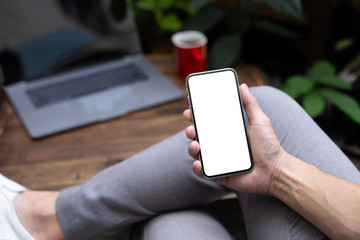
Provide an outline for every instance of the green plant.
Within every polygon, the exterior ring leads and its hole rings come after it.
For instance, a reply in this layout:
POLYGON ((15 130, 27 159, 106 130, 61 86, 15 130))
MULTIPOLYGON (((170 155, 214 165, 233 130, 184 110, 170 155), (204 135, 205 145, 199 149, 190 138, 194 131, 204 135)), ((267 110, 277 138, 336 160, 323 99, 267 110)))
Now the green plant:
MULTIPOLYGON (((255 6, 258 0, 234 0, 235 8, 231 10, 225 10, 219 6, 220 1, 213 5, 214 0, 193 0, 191 6, 200 9, 195 16, 185 22, 182 29, 189 29, 198 30, 206 33, 214 29, 220 30, 221 34, 213 40, 213 44, 209 50, 209 64, 211 68, 228 67, 241 57, 243 45, 243 38, 250 28, 260 29, 281 36, 291 38, 297 37, 297 33, 289 30, 282 25, 275 22, 260 17, 255 6)), ((302 9, 301 0, 262 0, 262 2, 275 11, 292 18, 302 19, 302 9)))
POLYGON ((131 3, 140 37, 142 48, 145 53, 151 52, 156 41, 159 38, 178 31, 182 28, 184 20, 196 14, 198 10, 192 6, 192 0, 129 0, 131 3))
POLYGON ((192 0, 131 0, 134 12, 137 18, 140 14, 144 14, 144 12, 151 13, 151 20, 154 20, 157 27, 161 33, 168 32, 174 32, 179 30, 182 26, 183 21, 186 17, 194 15, 196 13, 197 9, 192 6, 192 0))
POLYGON ((311 117, 315 118, 325 111, 326 106, 326 102, 329 102, 349 117, 358 124, 360 124, 360 104, 350 95, 349 91, 352 90, 352 86, 337 76, 335 67, 330 62, 323 60, 319 60, 312 65, 309 75, 295 75, 288 78, 285 82, 281 89, 300 102, 305 110, 308 112, 311 117))

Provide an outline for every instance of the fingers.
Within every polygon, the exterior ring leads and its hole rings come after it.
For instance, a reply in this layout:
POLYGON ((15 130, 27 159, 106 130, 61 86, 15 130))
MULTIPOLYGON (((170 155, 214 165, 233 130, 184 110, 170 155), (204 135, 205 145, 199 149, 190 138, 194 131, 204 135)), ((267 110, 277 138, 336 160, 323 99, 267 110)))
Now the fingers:
MULTIPOLYGON (((194 141, 189 145, 188 152, 191 157, 195 159, 195 160, 193 163, 193 171, 198 177, 203 178, 202 173, 201 167, 201 163, 198 159, 198 155, 199 153, 200 147, 198 142, 194 141)), ((196 138, 196 133, 195 129, 193 125, 188 126, 185 131, 187 137, 190 139, 195 140, 196 138)), ((192 118, 191 114, 190 109, 188 109, 183 112, 183 114, 184 118, 190 122, 192 122, 192 118)))
POLYGON ((201 163, 199 160, 197 160, 193 162, 193 171, 198 177, 203 178, 202 172, 202 168, 201 163))
MULTIPOLYGON (((199 152, 200 147, 198 142, 195 141, 191 143, 188 148, 189 155, 195 159, 197 159, 199 152)), ((190 139, 195 140, 196 138, 196 134, 195 127, 192 125, 188 126, 185 131, 187 137, 190 139)), ((183 114, 186 120, 191 121, 191 114, 189 109, 186 109, 183 114)))
POLYGON ((190 122, 192 122, 192 118, 190 109, 186 109, 183 113, 184 118, 190 122))
MULTIPOLYGON (((187 137, 190 139, 195 140, 196 138, 196 133, 195 129, 193 125, 189 125, 191 126, 187 127, 185 132, 187 137)), ((192 122, 192 119, 190 109, 188 109, 183 112, 183 114, 184 118, 189 121, 192 122)))
POLYGON ((200 149, 199 143, 195 141, 194 141, 189 145, 188 150, 188 152, 190 156, 196 160, 198 159, 198 156, 200 149))
POLYGON ((193 125, 191 125, 187 127, 185 131, 186 135, 189 139, 195 140, 196 138, 196 133, 195 129, 193 125))

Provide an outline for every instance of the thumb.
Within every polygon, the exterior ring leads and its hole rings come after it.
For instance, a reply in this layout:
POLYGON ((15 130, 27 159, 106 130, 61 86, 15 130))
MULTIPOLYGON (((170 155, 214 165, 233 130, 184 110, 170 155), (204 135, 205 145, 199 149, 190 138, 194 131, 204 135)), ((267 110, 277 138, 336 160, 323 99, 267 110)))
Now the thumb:
POLYGON ((263 119, 266 116, 260 107, 257 101, 253 95, 251 93, 247 85, 245 84, 241 84, 240 89, 242 97, 244 109, 245 109, 248 119, 249 123, 263 119))

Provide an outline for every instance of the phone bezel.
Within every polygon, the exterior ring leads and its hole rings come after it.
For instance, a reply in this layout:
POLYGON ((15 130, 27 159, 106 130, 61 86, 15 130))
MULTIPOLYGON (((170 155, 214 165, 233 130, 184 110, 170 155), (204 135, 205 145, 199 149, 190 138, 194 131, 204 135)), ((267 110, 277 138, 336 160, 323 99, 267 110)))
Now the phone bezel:
POLYGON ((198 133, 196 125, 196 121, 192 103, 191 96, 191 92, 189 84, 189 80, 191 77, 200 75, 209 74, 227 71, 231 71, 234 75, 234 79, 236 82, 237 89, 239 100, 240 107, 242 115, 242 120, 245 133, 246 137, 247 147, 249 152, 250 164, 250 168, 246 169, 230 172, 214 175, 208 175, 205 173, 203 161, 201 153, 201 149, 200 148, 199 155, 199 160, 201 161, 202 167, 202 173, 205 178, 210 179, 219 178, 228 176, 236 174, 245 173, 251 171, 253 167, 253 160, 251 148, 249 139, 246 125, 244 116, 245 112, 243 108, 243 104, 240 90, 239 86, 239 82, 237 74, 235 70, 231 68, 225 68, 221 69, 213 70, 203 72, 193 73, 187 76, 186 81, 186 86, 187 96, 191 113, 193 124, 195 128, 196 134, 196 141, 200 143, 198 136, 198 133))

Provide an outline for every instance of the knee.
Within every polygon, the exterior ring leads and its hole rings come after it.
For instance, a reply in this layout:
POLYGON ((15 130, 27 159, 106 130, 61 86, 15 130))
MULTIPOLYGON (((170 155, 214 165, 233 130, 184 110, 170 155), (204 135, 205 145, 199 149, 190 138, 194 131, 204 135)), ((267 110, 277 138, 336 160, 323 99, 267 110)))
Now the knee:
POLYGON ((232 239, 231 235, 228 232, 215 218, 208 214, 204 212, 197 210, 189 209, 191 210, 181 210, 183 211, 165 213, 151 219, 144 224, 144 226, 141 226, 141 231, 142 235, 140 239, 144 240, 149 239, 207 239, 205 240, 214 239, 232 239))
POLYGON ((280 132, 284 132, 292 128, 298 127, 302 124, 308 123, 309 124, 313 124, 314 122, 312 119, 298 103, 291 97, 285 93, 280 90, 273 87, 267 86, 260 86, 251 88, 251 92, 257 100, 261 108, 264 112, 270 119, 274 128, 275 132, 280 136, 280 132))
POLYGON ((252 87, 251 90, 252 93, 261 105, 264 101, 269 103, 274 102, 279 103, 294 104, 298 105, 296 101, 291 97, 287 94, 279 89, 271 86, 255 86, 257 87, 252 87))
POLYGON ((284 92, 274 87, 268 86, 260 86, 256 87, 252 87, 251 90, 252 94, 254 95, 263 111, 268 115, 273 115, 274 113, 287 116, 291 116, 291 113, 294 112, 303 114, 307 115, 303 109, 294 99, 284 92))

